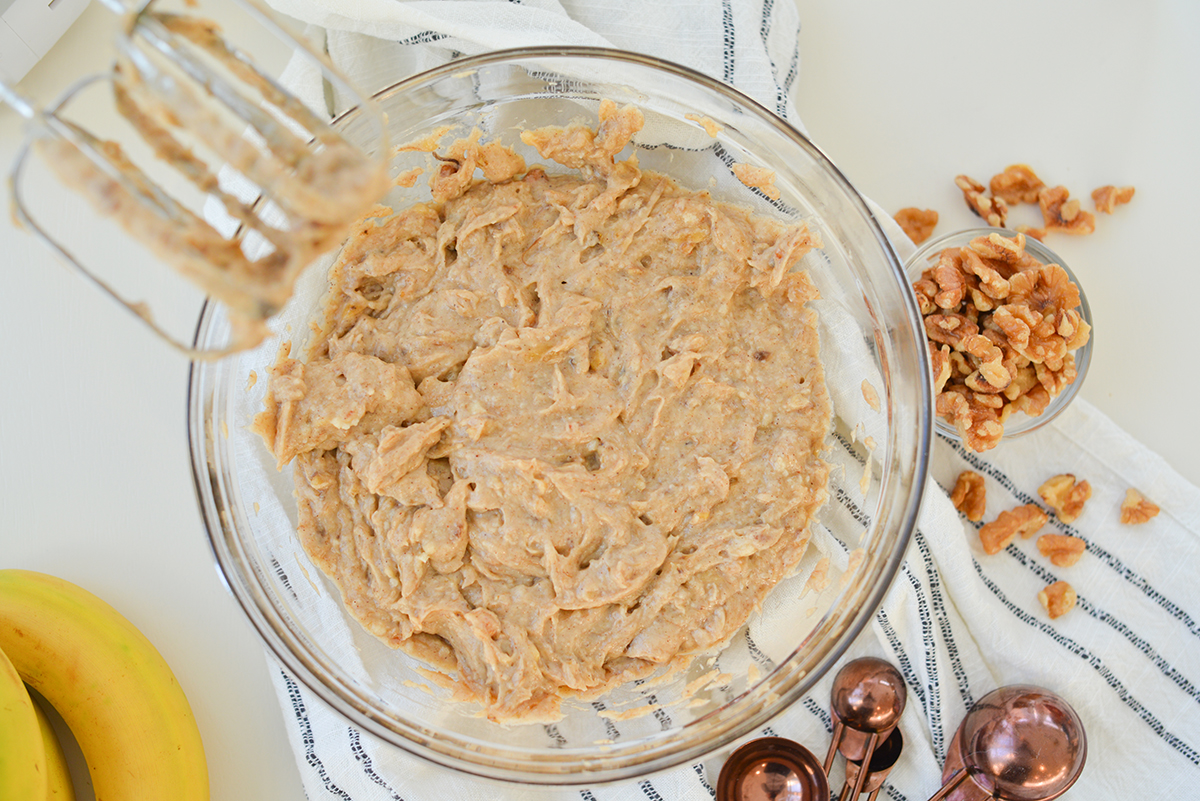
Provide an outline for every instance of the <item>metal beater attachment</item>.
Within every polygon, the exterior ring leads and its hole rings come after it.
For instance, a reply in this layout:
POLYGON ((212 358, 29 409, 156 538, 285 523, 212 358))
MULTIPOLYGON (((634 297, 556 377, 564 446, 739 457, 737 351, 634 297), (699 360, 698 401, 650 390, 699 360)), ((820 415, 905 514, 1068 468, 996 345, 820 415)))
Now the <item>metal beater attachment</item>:
POLYGON ((16 159, 10 181, 15 217, 71 265, 174 346, 193 357, 214 357, 259 344, 268 334, 266 322, 286 303, 303 268, 344 241, 351 225, 376 204, 389 188, 387 124, 375 104, 303 41, 293 35, 257 0, 236 0, 236 6, 281 40, 286 52, 310 61, 309 71, 355 110, 356 144, 328 122, 328 116, 313 111, 224 38, 215 23, 186 9, 181 14, 160 10, 158 0, 127 9, 117 0, 104 0, 125 21, 111 72, 81 80, 53 105, 43 110, 0 83, 0 97, 31 121, 31 135, 16 159), (171 265, 189 282, 228 308, 231 327, 229 343, 219 351, 198 351, 160 326, 145 303, 129 301, 48 229, 55 226, 30 208, 23 179, 36 154, 62 185, 86 200, 97 213, 115 222, 155 260, 171 265), (108 91, 109 116, 120 124, 122 137, 100 135, 74 118, 88 115, 66 111, 83 94, 99 86, 108 91))

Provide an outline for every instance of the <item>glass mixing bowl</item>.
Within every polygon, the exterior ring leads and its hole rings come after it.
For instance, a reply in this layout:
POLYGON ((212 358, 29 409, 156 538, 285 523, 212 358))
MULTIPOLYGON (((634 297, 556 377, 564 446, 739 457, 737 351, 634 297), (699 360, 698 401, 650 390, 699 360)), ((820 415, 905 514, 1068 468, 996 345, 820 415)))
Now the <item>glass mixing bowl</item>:
MULTIPOLYGON (((308 688, 357 727, 436 764, 494 779, 549 785, 594 784, 637 777, 712 755, 758 728, 806 693, 870 621, 899 566, 916 519, 925 482, 932 427, 931 382, 918 311, 897 258, 867 205, 826 157, 795 129, 727 85, 676 65, 626 53, 556 48, 500 52, 467 59, 409 78, 377 94, 395 144, 417 140, 448 126, 460 137, 478 127, 485 138, 513 146, 532 165, 540 159, 518 139, 523 129, 578 120, 594 124, 601 99, 638 105, 647 122, 632 144, 642 168, 668 174, 685 186, 784 220, 803 220, 824 242, 801 262, 819 289, 821 351, 835 416, 825 456, 833 465, 828 501, 814 525, 812 543, 796 574, 776 587, 761 609, 725 647, 668 681, 629 684, 591 701, 568 701, 551 738, 544 724, 498 725, 424 679, 419 662, 367 635, 342 609, 337 589, 310 563, 295 537, 296 510, 289 469, 277 471, 272 456, 247 426, 260 407, 280 337, 301 339, 316 312, 332 256, 306 273, 292 302, 275 321, 276 338, 252 352, 192 366, 189 385, 188 428, 198 498, 221 576, 270 650, 308 688), (730 166, 738 162, 768 167, 775 172, 776 201, 732 178, 730 166)), ((229 337, 229 324, 219 305, 204 308, 195 339, 200 346, 219 345, 229 337)), ((351 110, 335 123, 352 140, 371 147, 369 127, 351 110)), ((427 184, 422 180, 410 188, 398 186, 387 202, 395 208, 430 198, 427 184)), ((403 152, 390 165, 397 175, 416 166, 437 169, 429 153, 403 152)))

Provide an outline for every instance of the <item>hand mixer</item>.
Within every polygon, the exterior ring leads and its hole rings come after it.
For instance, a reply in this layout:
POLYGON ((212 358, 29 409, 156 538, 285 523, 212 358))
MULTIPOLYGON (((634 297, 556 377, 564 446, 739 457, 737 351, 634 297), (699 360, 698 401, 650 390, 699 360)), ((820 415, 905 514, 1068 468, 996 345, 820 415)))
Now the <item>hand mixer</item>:
POLYGON ((349 143, 323 116, 312 111, 224 38, 214 23, 195 15, 156 10, 154 0, 127 7, 118 0, 102 0, 123 22, 111 71, 81 80, 45 110, 0 82, 0 97, 29 120, 31 135, 18 154, 10 179, 14 216, 83 276, 134 314, 162 338, 191 357, 215 357, 258 344, 268 333, 266 322, 289 299, 296 278, 316 257, 342 243, 351 225, 387 192, 387 124, 375 105, 327 60, 290 32, 255 0, 235 0, 235 4, 318 68, 326 86, 364 114, 379 145, 370 152, 349 143), (127 300, 36 220, 21 192, 22 176, 36 152, 64 186, 86 199, 99 214, 117 223, 158 260, 170 264, 187 280, 228 308, 232 334, 227 348, 202 352, 166 332, 144 303, 127 300), (80 93, 98 83, 111 87, 111 102, 130 133, 129 142, 101 138, 62 112, 80 93))

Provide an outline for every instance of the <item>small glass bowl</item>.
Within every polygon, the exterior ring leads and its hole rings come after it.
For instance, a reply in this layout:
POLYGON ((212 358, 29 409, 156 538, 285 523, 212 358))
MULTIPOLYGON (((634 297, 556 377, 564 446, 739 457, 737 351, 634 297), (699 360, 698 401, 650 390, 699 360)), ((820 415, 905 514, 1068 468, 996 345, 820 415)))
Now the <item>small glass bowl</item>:
MULTIPOLYGON (((1079 290, 1081 318, 1092 328, 1088 341, 1074 352, 1077 374, 1075 380, 1053 398, 1040 415, 1032 416, 1019 412, 1012 414, 1004 423, 1003 439, 1010 439, 1027 434, 1046 425, 1059 415, 1077 395, 1090 365, 1094 339, 1094 329, 1091 310, 1082 284, 1070 267, 1061 257, 1036 238, 1025 236, 1025 250, 1044 264, 1059 264, 1079 290)), ((945 249, 963 247, 978 237, 998 233, 1007 238, 1016 237, 1018 232, 1006 228, 986 227, 956 231, 926 242, 906 261, 904 269, 910 282, 917 282, 924 270, 936 264, 940 253, 945 249)), ((934 412, 936 433, 961 442, 962 438, 955 427, 934 412)))

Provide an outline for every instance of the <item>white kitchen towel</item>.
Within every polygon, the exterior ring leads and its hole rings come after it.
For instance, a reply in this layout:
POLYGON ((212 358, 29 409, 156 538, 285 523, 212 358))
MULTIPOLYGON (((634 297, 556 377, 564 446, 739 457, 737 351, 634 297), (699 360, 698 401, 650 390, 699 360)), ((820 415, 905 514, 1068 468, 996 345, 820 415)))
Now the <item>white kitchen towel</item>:
MULTIPOLYGON (((970 705, 998 685, 1037 684, 1062 694, 1082 716, 1089 742, 1089 763, 1067 798, 1193 798, 1200 783, 1200 592, 1200 492, 1086 402, 1078 399, 1060 419, 1042 429, 980 456, 945 438, 935 440, 930 488, 906 560, 871 625, 844 658, 867 654, 885 657, 902 671, 910 697, 902 722, 906 748, 880 797, 904 801, 920 801, 936 792, 949 740, 970 705), (949 502, 947 492, 963 468, 981 472, 987 484, 987 520, 1020 503, 1038 503, 1037 486, 1056 473, 1071 473, 1090 482, 1094 493, 1081 516, 1068 526, 1052 516, 1044 531, 1082 536, 1088 551, 1073 568, 1055 568, 1034 548, 1034 539, 1018 540, 993 557, 982 553, 976 530, 949 502), (1058 578, 1071 582, 1079 593, 1078 608, 1052 621, 1037 602, 1038 591, 1058 578), (1160 515, 1140 527, 1119 523, 1119 504, 1132 486, 1163 507, 1160 515)), ((604 0, 439 0, 271 0, 277 9, 319 28, 331 56, 362 88, 372 92, 396 80, 398 62, 414 72, 462 55, 521 45, 554 44, 613 46, 673 60, 729 82, 800 127, 790 95, 799 64, 797 10, 791 0, 604 0), (375 72, 386 51, 387 74, 375 72)), ((712 798, 720 760, 688 766, 624 784, 582 789, 550 790, 484 782, 431 766, 358 730, 334 713, 277 664, 273 675, 309 801, 574 799, 687 801, 712 798)), ((829 736, 829 677, 759 733, 793 737, 823 756, 829 736)), ((835 438, 833 459, 852 468, 861 456, 851 442, 835 438)), ((299 94, 324 102, 299 68, 286 77, 299 94)), ((912 251, 912 243, 877 209, 901 257, 912 251)), ((838 498, 836 513, 862 515, 851 498, 838 498)), ((835 793, 841 787, 839 764, 831 777, 835 793)))

